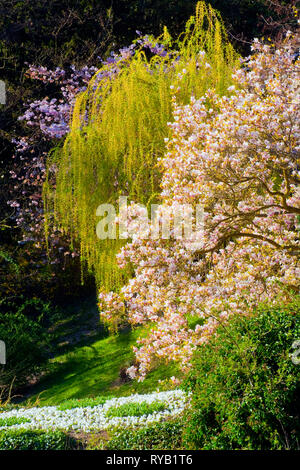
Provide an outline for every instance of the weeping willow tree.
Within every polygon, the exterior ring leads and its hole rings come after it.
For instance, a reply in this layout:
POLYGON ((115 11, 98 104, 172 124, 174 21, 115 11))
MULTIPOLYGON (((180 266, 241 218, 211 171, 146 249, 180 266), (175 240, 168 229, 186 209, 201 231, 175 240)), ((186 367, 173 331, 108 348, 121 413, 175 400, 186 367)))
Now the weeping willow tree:
POLYGON ((198 99, 209 88, 214 88, 220 93, 225 93, 231 82, 231 74, 238 61, 238 57, 228 40, 225 29, 219 14, 204 2, 198 2, 195 16, 190 18, 183 33, 174 41, 166 31, 152 43, 163 44, 166 53, 149 55, 143 47, 137 47, 130 57, 122 56, 112 72, 111 66, 105 65, 93 77, 86 91, 77 97, 73 110, 69 133, 62 148, 55 150, 49 161, 49 168, 55 168, 55 184, 50 184, 51 179, 48 175, 44 190, 46 221, 46 232, 49 218, 54 216, 55 222, 79 244, 83 265, 95 273, 97 285, 116 290, 130 273, 121 271, 116 265, 115 256, 121 245, 121 240, 99 240, 96 236, 96 227, 98 220, 96 210, 101 203, 115 203, 121 194, 136 202, 147 204, 159 198, 160 175, 156 160, 163 155, 165 148, 165 138, 169 136, 168 122, 172 120, 172 96, 176 95, 176 100, 181 103, 188 103, 192 94, 198 99))

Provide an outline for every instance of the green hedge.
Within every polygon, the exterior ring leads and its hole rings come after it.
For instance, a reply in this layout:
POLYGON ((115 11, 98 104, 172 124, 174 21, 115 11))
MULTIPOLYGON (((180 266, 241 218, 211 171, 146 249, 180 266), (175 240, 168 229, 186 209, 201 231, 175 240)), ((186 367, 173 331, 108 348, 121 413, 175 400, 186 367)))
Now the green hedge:
POLYGON ((291 347, 295 341, 300 339, 300 302, 298 296, 292 305, 285 307, 281 306, 269 308, 265 306, 261 307, 249 318, 236 317, 231 319, 227 327, 219 326, 218 333, 208 344, 199 348, 195 355, 192 369, 184 384, 185 389, 192 392, 191 404, 185 418, 184 442, 186 447, 192 449, 299 449, 300 436, 300 366, 292 361, 291 354, 296 351, 291 347))
POLYGON ((0 431, 0 450, 65 450, 71 447, 72 440, 64 433, 60 431, 47 431, 18 429, 20 430, 10 430, 0 431))
POLYGON ((46 362, 49 344, 49 340, 47 337, 47 330, 41 325, 40 321, 26 317, 20 310, 8 313, 2 313, 2 308, 0 311, 0 340, 4 341, 6 345, 6 365, 0 365, 0 389, 1 395, 0 400, 5 401, 8 397, 12 386, 11 394, 14 395, 15 391, 27 383, 29 377, 39 372, 41 368, 46 362))
POLYGON ((171 450, 182 449, 182 423, 177 420, 169 420, 159 423, 154 423, 140 429, 134 428, 128 428, 115 431, 112 437, 107 444, 107 449, 112 450, 171 450))

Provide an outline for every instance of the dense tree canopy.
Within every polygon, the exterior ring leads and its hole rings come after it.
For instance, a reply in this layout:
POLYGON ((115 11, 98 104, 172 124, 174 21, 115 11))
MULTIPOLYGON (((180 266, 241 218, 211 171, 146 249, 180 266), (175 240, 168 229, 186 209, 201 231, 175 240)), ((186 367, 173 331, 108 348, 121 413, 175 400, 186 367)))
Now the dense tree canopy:
MULTIPOLYGON (((5 79, 7 91, 7 102, 5 106, 0 106, 0 171, 2 190, 0 195, 1 213, 1 239, 8 254, 14 261, 18 260, 28 273, 29 285, 34 279, 38 279, 38 259, 45 256, 44 244, 38 239, 38 249, 32 245, 28 247, 17 243, 26 236, 28 230, 36 231, 34 221, 30 227, 27 222, 25 228, 16 225, 16 209, 7 204, 7 200, 16 201, 19 197, 23 182, 27 181, 23 199, 27 201, 25 206, 20 202, 23 209, 33 213, 27 206, 32 196, 37 203, 36 197, 41 194, 42 171, 46 155, 52 146, 58 143, 57 136, 51 141, 35 127, 24 125, 24 121, 18 121, 18 117, 23 115, 29 103, 56 100, 61 98, 61 84, 55 81, 30 80, 35 75, 27 72, 29 65, 42 66, 54 71, 58 66, 69 78, 72 73, 71 64, 78 70, 91 65, 99 67, 100 63, 98 57, 107 58, 112 51, 130 44, 133 39, 137 38, 136 30, 157 36, 162 33, 165 24, 174 38, 181 32, 188 17, 194 12, 196 1, 135 0, 130 2, 123 0, 110 1, 80 0, 47 2, 43 0, 35 1, 0 0, 0 79, 5 79), (24 138, 32 137, 35 142, 22 160, 24 154, 15 156, 15 145, 12 140, 22 143, 24 138), (32 264, 30 258, 37 260, 32 264)), ((295 21, 293 6, 297 1, 260 0, 259 2, 231 0, 227 2, 214 0, 210 3, 220 11, 231 39, 239 50, 244 52, 249 50, 249 42, 255 36, 260 36, 265 32, 272 37, 278 36, 278 32, 294 25, 295 21)), ((43 275, 44 279, 51 278, 56 265, 48 264, 48 270, 43 275)), ((78 263, 74 258, 69 269, 78 272, 78 263)), ((54 255, 51 259, 51 263, 58 258, 65 265, 64 260, 54 255)), ((42 217, 39 204, 37 218, 42 217)), ((4 270, 8 266, 4 260, 4 270)))
POLYGON ((182 428, 190 444, 204 448, 299 448, 299 327, 299 230, 300 216, 299 37, 298 0, 20 0, 0 0, 0 87, 5 83, 8 98, 0 103, 0 344, 2 351, 0 370, 0 405, 13 409, 0 415, 0 441, 4 442, 12 425, 12 447, 15 426, 68 428, 76 431, 102 431, 117 423, 145 423, 173 416, 181 422, 165 421, 161 427, 145 430, 127 429, 110 445, 142 445, 182 447, 182 428), (13 393, 26 393, 32 385, 47 392, 42 399, 52 404, 64 398, 73 398, 47 411, 35 406, 30 419, 22 417, 28 410, 16 410, 8 403, 13 393), (183 378, 192 394, 187 398, 181 389, 162 393, 169 403, 141 401, 135 395, 115 409, 110 405, 124 401, 92 395, 153 390, 157 387, 178 386, 183 378), (107 339, 109 332, 121 333, 107 339))
MULTIPOLYGON (((207 341, 219 323, 227 321, 232 314, 247 315, 262 301, 290 301, 299 289, 300 272, 299 259, 299 220, 300 208, 299 185, 299 60, 294 61, 294 49, 300 39, 289 34, 284 45, 279 49, 254 41, 253 48, 255 54, 234 74, 235 86, 228 87, 231 95, 221 97, 211 88, 198 100, 192 97, 190 104, 183 106, 175 103, 171 137, 167 152, 161 162, 163 170, 161 201, 166 210, 160 214, 162 221, 168 217, 175 224, 175 217, 187 207, 202 206, 204 211, 203 232, 195 232, 188 238, 178 238, 175 233, 175 225, 169 239, 153 237, 154 230, 151 225, 136 223, 132 242, 124 247, 118 257, 120 268, 129 264, 134 267, 134 276, 120 293, 99 294, 103 320, 113 323, 127 319, 133 324, 154 324, 147 337, 140 340, 141 347, 136 349, 141 379, 157 359, 175 360, 188 367, 194 348, 207 341)), ((132 204, 131 219, 141 218, 140 206, 132 204)))

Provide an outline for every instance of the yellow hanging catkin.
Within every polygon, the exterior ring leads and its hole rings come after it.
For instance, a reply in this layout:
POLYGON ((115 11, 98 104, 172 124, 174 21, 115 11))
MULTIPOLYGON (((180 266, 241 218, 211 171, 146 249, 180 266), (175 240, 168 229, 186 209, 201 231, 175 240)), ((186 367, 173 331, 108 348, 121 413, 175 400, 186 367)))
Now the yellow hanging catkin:
POLYGON ((86 91, 77 97, 73 110, 69 133, 62 148, 56 149, 49 159, 49 167, 56 165, 55 189, 47 179, 44 188, 46 227, 47 233, 50 218, 54 217, 55 223, 60 225, 64 232, 70 234, 72 241, 79 243, 82 262, 85 268, 95 273, 97 285, 116 290, 124 283, 130 274, 119 269, 116 264, 115 255, 124 241, 114 240, 99 240, 96 235, 96 226, 100 219, 96 217, 96 208, 103 203, 116 203, 119 195, 127 195, 129 200, 145 204, 154 200, 159 191, 160 175, 156 160, 163 155, 165 148, 164 138, 169 136, 168 122, 172 120, 172 96, 176 89, 177 101, 187 104, 193 94, 197 99, 209 88, 214 88, 221 94, 225 93, 231 82, 231 74, 238 61, 238 56, 228 41, 225 29, 219 14, 204 2, 198 2, 195 15, 188 20, 184 33, 173 42, 166 28, 162 36, 156 40, 170 46, 170 50, 177 51, 173 58, 156 55, 150 59, 139 49, 114 78, 101 78, 105 73, 105 66, 92 78, 86 91), (205 51, 205 66, 199 66, 199 51, 205 51))

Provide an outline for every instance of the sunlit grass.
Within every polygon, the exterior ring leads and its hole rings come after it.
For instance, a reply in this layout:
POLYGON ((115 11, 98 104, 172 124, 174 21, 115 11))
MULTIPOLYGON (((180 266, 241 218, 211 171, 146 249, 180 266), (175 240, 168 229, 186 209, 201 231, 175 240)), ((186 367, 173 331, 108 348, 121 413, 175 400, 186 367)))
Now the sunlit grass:
POLYGON ((61 404, 67 400, 98 397, 127 396, 136 393, 145 393, 156 390, 159 385, 159 380, 169 378, 173 375, 178 375, 175 366, 161 365, 151 372, 143 382, 129 381, 124 384, 120 378, 120 370, 130 366, 134 359, 132 348, 138 338, 144 331, 140 329, 97 340, 87 346, 77 347, 72 351, 50 360, 50 371, 33 390, 32 394, 29 399, 32 404, 49 405, 61 404))
POLYGON ((163 411, 167 409, 167 405, 162 402, 146 403, 148 402, 141 402, 139 403, 126 403, 117 407, 112 407, 108 409, 106 413, 106 417, 116 417, 137 416, 149 415, 156 412, 163 411))

